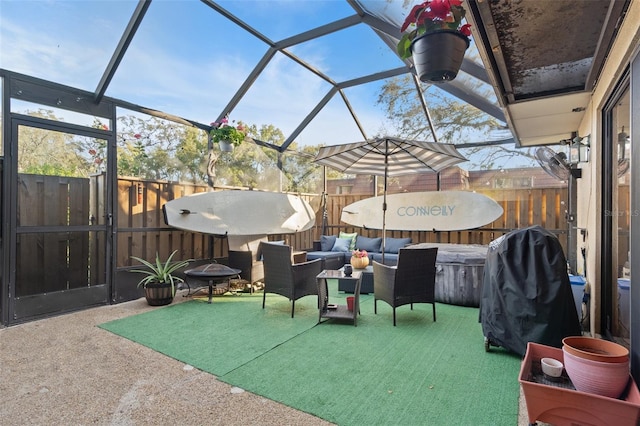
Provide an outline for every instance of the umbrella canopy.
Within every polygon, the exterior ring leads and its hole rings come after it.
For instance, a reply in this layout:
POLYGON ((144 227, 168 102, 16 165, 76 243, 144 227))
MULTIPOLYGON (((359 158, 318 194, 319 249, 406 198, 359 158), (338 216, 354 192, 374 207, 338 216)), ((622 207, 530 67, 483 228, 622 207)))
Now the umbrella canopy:
POLYGON ((380 137, 359 142, 340 145, 322 147, 316 156, 315 162, 338 170, 345 173, 376 175, 384 177, 383 203, 382 256, 383 262, 386 236, 386 226, 385 219, 386 209, 387 181, 388 177, 417 173, 430 172, 438 172, 459 163, 468 160, 451 144, 408 140, 391 137, 380 137))

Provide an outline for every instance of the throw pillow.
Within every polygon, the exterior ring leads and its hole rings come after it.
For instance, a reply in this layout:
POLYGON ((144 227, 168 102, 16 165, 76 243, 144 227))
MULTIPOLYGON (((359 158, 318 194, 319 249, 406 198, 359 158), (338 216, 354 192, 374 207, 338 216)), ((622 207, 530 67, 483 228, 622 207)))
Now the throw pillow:
POLYGON ((385 243, 385 253, 393 253, 397 254, 400 248, 404 247, 412 242, 412 238, 386 238, 385 243))
POLYGON ((336 252, 349 252, 350 250, 351 239, 349 238, 337 238, 331 250, 331 251, 336 252))
POLYGON ((320 241, 321 251, 331 251, 334 245, 337 238, 336 236, 330 236, 322 235, 320 241))
POLYGON ((339 234, 339 238, 351 238, 351 242, 349 246, 349 250, 354 250, 356 246, 356 239, 358 235, 357 233, 350 233, 340 232, 339 234))
POLYGON ((356 237, 356 248, 360 250, 365 250, 372 253, 380 252, 381 246, 382 238, 371 238, 360 236, 356 237))

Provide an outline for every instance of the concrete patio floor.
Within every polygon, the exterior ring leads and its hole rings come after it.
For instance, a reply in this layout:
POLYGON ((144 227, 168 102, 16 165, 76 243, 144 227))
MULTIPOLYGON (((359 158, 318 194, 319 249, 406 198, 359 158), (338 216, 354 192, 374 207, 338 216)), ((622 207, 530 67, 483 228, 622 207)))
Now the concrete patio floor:
MULTIPOLYGON (((330 425, 330 423, 311 415, 220 382, 211 374, 198 370, 143 346, 96 327, 104 322, 144 312, 153 308, 143 298, 129 302, 95 308, 51 318, 0 329, 0 395, 3 401, 0 407, 0 423, 6 425, 149 425, 167 425, 171 424, 192 425, 330 425)), ((518 425, 528 425, 522 395, 518 425)), ((179 293, 173 303, 180 303, 187 299, 179 293)))

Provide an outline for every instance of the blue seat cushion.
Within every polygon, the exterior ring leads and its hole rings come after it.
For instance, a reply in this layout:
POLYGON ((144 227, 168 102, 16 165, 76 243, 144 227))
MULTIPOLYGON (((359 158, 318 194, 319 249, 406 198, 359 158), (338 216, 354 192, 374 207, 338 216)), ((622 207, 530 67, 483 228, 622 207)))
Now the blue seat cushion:
POLYGON ((351 251, 350 246, 352 241, 351 238, 337 238, 331 250, 333 252, 349 252, 351 251))
POLYGON ((404 247, 412 242, 412 238, 386 238, 385 243, 385 253, 392 253, 397 254, 400 248, 404 247))
POLYGON ((334 245, 337 238, 336 236, 332 236, 322 235, 320 238, 320 245, 321 251, 331 251, 334 245))
POLYGON ((381 252, 382 237, 374 238, 365 237, 358 235, 356 241, 355 247, 360 250, 365 250, 369 253, 376 252, 381 252))
POLYGON ((307 260, 311 260, 327 258, 338 258, 343 259, 344 257, 344 252, 319 251, 309 251, 311 252, 307 252, 307 260))
POLYGON ((374 253, 369 256, 370 260, 386 264, 384 265, 393 266, 397 265, 398 258, 398 254, 385 252, 384 257, 384 262, 382 262, 382 253, 374 253))

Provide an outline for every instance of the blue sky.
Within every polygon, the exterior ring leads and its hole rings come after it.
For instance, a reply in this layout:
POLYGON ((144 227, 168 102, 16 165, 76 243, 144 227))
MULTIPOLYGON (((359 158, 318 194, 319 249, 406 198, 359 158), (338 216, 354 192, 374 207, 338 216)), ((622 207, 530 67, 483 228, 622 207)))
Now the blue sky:
MULTIPOLYGON (((214 121, 266 51, 268 46, 225 19, 201 2, 194 0, 154 0, 151 5, 108 90, 106 95, 205 123, 214 121)), ((0 67, 91 91, 95 90, 137 2, 133 0, 42 1, 0 0, 0 67)), ((273 124, 289 135, 306 115, 328 92, 330 85, 278 53, 233 112, 230 118, 254 124, 273 124)), ((322 38, 292 47, 291 51, 338 82, 403 65, 396 55, 364 24, 322 38)), ((218 1, 223 7, 254 27, 271 41, 277 42, 293 35, 354 14, 350 6, 343 0, 323 1, 273 0, 253 1, 218 1)), ((342 143, 363 139, 338 94, 298 138, 301 144, 342 143)), ((376 100, 381 82, 344 90, 370 137, 384 131, 386 123, 376 100)), ((373 2, 374 7, 385 8, 391 5, 385 1, 373 2)))
MULTIPOLYGON (((153 0, 138 31, 108 89, 106 95, 207 124, 224 112, 226 105, 268 49, 268 45, 226 19, 198 0, 153 0)), ((0 0, 0 67, 94 92, 137 4, 136 0, 0 0)), ((231 114, 231 119, 257 125, 270 124, 280 128, 287 137, 328 92, 331 86, 281 53, 276 55, 231 114)), ((290 51, 338 83, 404 65, 395 53, 366 25, 360 24, 318 39, 290 47, 290 51)), ((272 42, 279 42, 297 34, 354 14, 353 10, 345 0, 235 0, 217 2, 272 42)), ((363 139, 341 96, 337 93, 295 140, 301 145, 340 144, 363 139)), ((393 126, 385 119, 382 109, 376 102, 383 80, 343 90, 368 136, 395 134, 393 126)), ((406 12, 402 1, 373 0, 365 2, 370 11, 381 14, 399 26, 406 12)), ((512 161, 508 167, 523 165, 512 161)))

